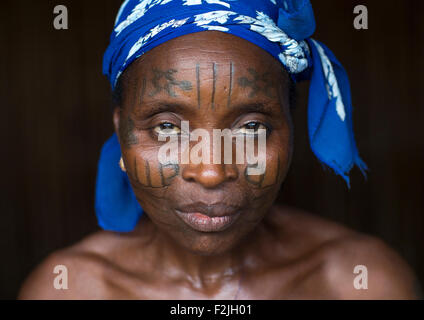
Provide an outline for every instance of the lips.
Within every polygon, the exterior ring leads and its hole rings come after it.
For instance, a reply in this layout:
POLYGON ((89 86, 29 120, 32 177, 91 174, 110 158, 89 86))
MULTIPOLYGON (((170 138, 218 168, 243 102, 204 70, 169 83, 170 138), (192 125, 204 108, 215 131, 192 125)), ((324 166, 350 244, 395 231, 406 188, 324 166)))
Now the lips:
POLYGON ((223 231, 232 225, 236 221, 240 214, 240 207, 228 206, 224 204, 217 204, 209 205, 202 203, 194 203, 180 207, 176 211, 177 215, 188 225, 195 230, 202 232, 216 232, 223 231))

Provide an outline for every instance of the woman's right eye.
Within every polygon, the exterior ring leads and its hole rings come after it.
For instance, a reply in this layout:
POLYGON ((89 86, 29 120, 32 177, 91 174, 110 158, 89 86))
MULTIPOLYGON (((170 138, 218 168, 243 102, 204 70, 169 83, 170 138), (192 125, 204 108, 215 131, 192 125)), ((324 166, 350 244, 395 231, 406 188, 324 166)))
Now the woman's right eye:
POLYGON ((158 134, 164 134, 169 135, 176 134, 174 135, 180 134, 181 131, 179 127, 171 123, 167 122, 163 123, 162 123, 154 127, 153 130, 158 134))

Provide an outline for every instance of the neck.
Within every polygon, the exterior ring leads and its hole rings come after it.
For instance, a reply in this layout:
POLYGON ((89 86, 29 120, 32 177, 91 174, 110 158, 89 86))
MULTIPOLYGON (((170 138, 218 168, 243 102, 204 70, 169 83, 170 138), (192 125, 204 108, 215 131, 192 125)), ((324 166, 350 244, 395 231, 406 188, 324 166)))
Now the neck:
MULTIPOLYGON (((140 221, 138 229, 140 235, 147 236, 151 239, 148 246, 152 263, 154 263, 156 269, 160 268, 164 275, 185 279, 193 283, 216 283, 240 277, 240 273, 247 261, 251 261, 253 257, 254 249, 251 244, 247 245, 243 241, 235 247, 223 253, 215 255, 202 255, 194 253, 176 243, 176 241, 156 227, 150 219, 146 217, 140 221)), ((253 233, 256 235, 261 228, 259 225, 253 233)), ((252 235, 249 235, 250 243, 255 243, 250 240, 252 235)))

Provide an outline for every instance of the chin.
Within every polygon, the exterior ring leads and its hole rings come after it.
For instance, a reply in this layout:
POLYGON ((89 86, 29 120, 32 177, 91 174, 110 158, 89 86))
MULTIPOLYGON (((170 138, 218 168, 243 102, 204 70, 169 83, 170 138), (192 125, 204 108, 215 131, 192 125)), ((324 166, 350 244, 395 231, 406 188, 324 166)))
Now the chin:
POLYGON ((240 241, 236 234, 232 235, 220 233, 206 233, 201 235, 195 236, 191 236, 189 241, 180 242, 181 247, 182 246, 192 253, 197 255, 208 256, 222 255, 232 250, 240 241))

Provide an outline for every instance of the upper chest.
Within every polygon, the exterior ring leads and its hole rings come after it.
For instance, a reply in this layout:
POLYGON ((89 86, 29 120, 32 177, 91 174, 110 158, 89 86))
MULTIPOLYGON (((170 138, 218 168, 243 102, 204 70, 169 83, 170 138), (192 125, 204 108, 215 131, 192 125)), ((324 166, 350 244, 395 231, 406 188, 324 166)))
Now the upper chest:
POLYGON ((304 299, 327 298, 327 289, 320 265, 320 261, 308 257, 282 265, 273 265, 266 268, 245 271, 225 279, 214 281, 196 281, 169 277, 169 275, 158 272, 135 274, 118 269, 108 273, 105 279, 105 294, 108 299, 152 299, 156 300, 167 299, 183 299, 187 300, 198 299, 212 299, 223 300, 246 299, 304 299))

